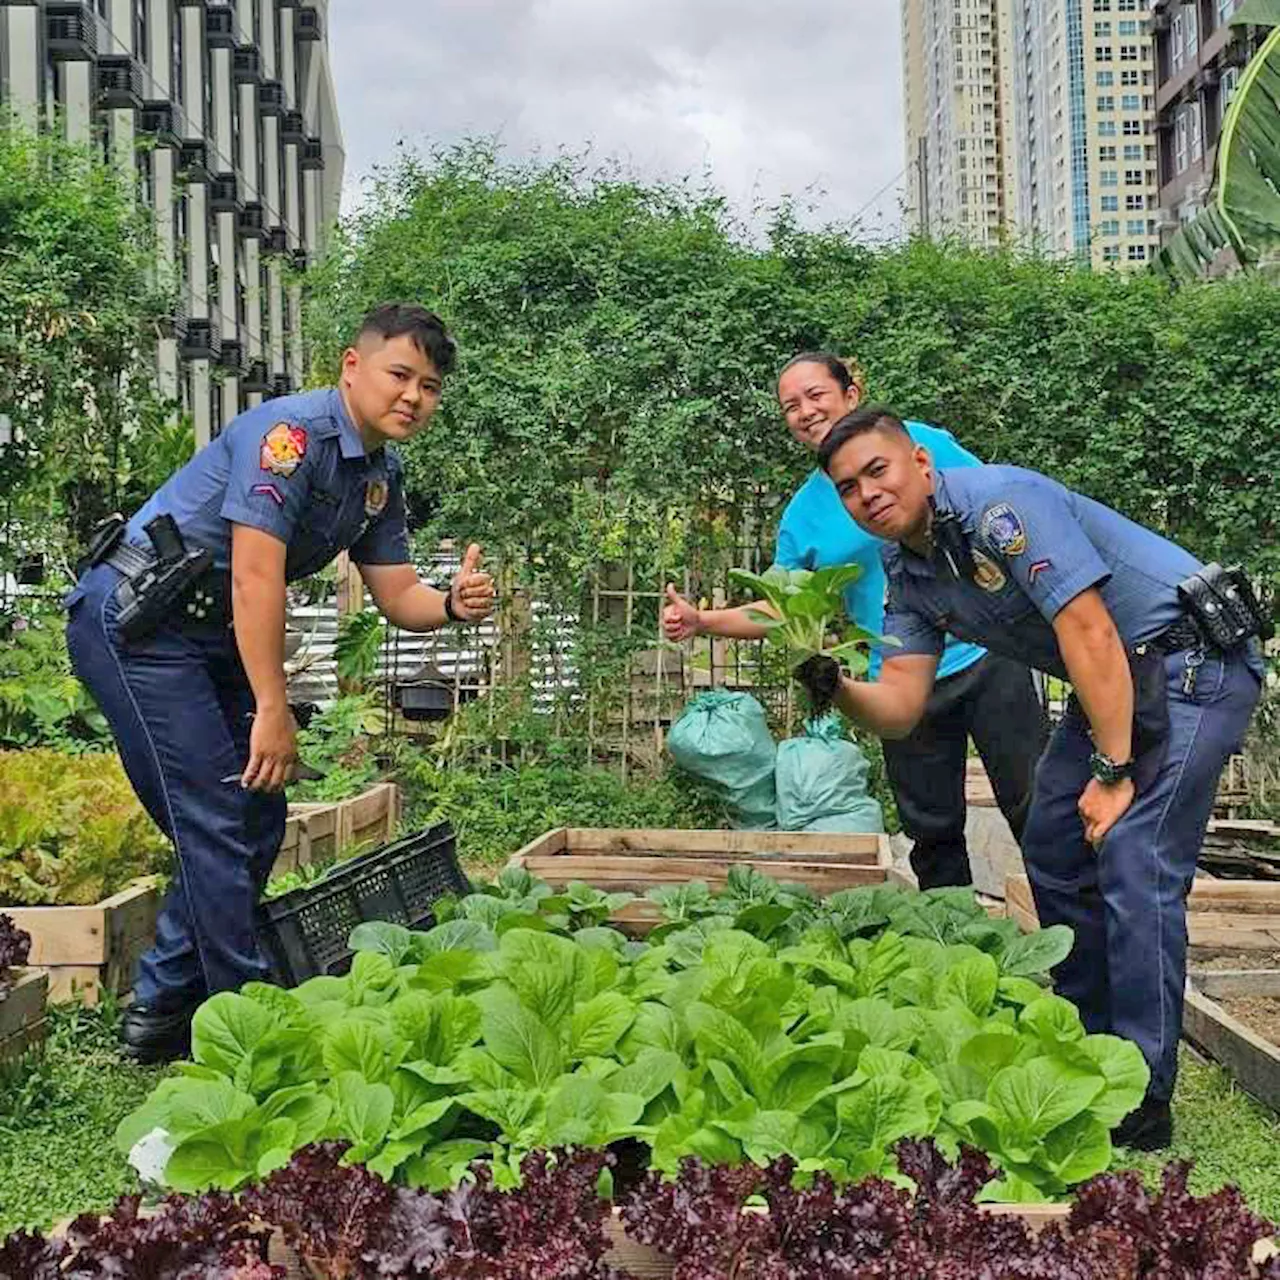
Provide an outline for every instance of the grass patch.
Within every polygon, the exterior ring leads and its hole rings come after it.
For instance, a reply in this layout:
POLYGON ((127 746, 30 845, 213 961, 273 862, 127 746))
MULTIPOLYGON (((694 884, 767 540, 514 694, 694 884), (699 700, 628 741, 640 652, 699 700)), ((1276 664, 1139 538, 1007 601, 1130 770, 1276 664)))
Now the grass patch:
POLYGON ((136 1175, 114 1146, 114 1131, 121 1118, 141 1103, 166 1070, 136 1066, 122 1058, 115 1047, 120 1011, 114 1003, 93 1011, 70 1005, 50 1005, 51 1031, 42 1055, 29 1055, 23 1062, 0 1068, 0 1237, 21 1226, 45 1229, 60 1220, 84 1212, 109 1208, 121 1194, 139 1190, 136 1175))
POLYGON ((1195 1161, 1189 1188, 1198 1195, 1208 1194, 1231 1182, 1240 1187, 1253 1210, 1273 1221, 1280 1221, 1280 1117, 1242 1091, 1221 1066, 1200 1058, 1182 1046, 1179 1076, 1174 1098, 1174 1145, 1171 1151, 1147 1154, 1125 1151, 1117 1152, 1116 1167, 1141 1169, 1151 1186, 1158 1185, 1161 1168, 1171 1159, 1189 1159, 1195 1161))

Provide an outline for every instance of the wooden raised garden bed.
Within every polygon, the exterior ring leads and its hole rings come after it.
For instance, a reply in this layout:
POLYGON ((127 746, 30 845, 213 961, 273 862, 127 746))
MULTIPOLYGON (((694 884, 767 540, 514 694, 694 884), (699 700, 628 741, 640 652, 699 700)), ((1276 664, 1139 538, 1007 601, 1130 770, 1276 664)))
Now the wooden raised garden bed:
POLYGON ((394 783, 381 783, 373 786, 354 798, 339 802, 306 802, 290 804, 284 838, 272 871, 273 876, 279 876, 317 862, 325 862, 386 843, 394 839, 400 816, 399 789, 394 783))
MULTIPOLYGON (((1191 946, 1251 950, 1280 951, 1280 883, 1212 879, 1197 877, 1188 899, 1188 933, 1191 946)), ((1039 927, 1028 879, 1025 875, 1009 876, 1006 882, 1006 913, 1028 931, 1039 927)))
MULTIPOLYGON (((713 890, 724 888, 730 868, 747 864, 782 882, 801 883, 822 895, 857 886, 886 883, 892 869, 888 837, 882 834, 845 834, 745 831, 633 829, 558 828, 543 834, 512 856, 508 865, 521 866, 557 889, 576 879, 608 892, 623 891, 641 895, 654 886, 701 880, 713 890)), ((644 934, 661 920, 655 905, 638 900, 621 909, 613 918, 619 928, 644 934)))
POLYGON ((139 879, 107 900, 88 906, 46 906, 5 908, 17 926, 32 936, 29 965, 48 971, 50 1002, 79 999, 88 1005, 96 1005, 104 989, 120 995, 129 990, 137 960, 153 942, 160 901, 156 877, 139 879))
POLYGON ((43 1040, 46 1027, 45 1014, 49 983, 47 974, 40 969, 20 968, 11 972, 12 983, 6 995, 0 996, 0 1063, 12 1061, 43 1040))

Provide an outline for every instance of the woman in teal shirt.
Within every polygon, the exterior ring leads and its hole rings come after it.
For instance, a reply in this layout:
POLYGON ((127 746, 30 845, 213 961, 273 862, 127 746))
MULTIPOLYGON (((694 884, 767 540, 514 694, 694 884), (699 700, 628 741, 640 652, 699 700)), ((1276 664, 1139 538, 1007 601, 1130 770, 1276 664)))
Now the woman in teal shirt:
MULTIPOLYGON (((972 883, 965 833, 965 775, 968 741, 972 737, 985 766, 999 805, 1019 842, 1026 817, 1035 767, 1047 738, 1047 721, 1027 668, 949 636, 926 714, 909 738, 883 742, 886 767, 904 829, 914 842, 910 861, 922 888, 972 883)), ((774 563, 784 567, 811 569, 857 563, 864 572, 845 592, 846 614, 857 624, 879 634, 883 620, 885 580, 878 539, 859 528, 846 511, 829 477, 817 467, 788 503, 779 525, 774 563)), ((846 363, 830 353, 804 353, 790 360, 779 376, 776 394, 793 439, 815 454, 834 423, 857 407, 863 388, 846 363)), ((746 610, 762 604, 717 610, 700 610, 669 587, 663 620, 666 637, 675 642, 702 633, 745 639, 762 637, 765 630, 747 617, 746 610)), ((948 431, 918 422, 906 423, 914 440, 928 449, 938 469, 980 465, 980 460, 963 448, 948 431)), ((881 654, 873 650, 869 678, 878 676, 881 654)))

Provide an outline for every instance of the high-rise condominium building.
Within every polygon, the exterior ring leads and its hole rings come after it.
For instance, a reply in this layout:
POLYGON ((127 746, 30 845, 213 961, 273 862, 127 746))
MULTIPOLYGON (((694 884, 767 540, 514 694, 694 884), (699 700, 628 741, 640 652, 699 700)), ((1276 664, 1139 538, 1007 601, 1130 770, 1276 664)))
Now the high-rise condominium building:
POLYGON ((177 284, 181 303, 159 351, 159 387, 192 415, 198 445, 206 442, 241 409, 300 386, 303 364, 298 270, 319 250, 338 209, 344 157, 327 47, 328 0, 303 5, 294 0, 0 0, 0 102, 31 127, 62 128, 72 140, 100 144, 122 169, 136 174, 139 196, 153 212, 162 267, 177 284))
POLYGON ((1246 64, 1261 45, 1266 30, 1257 27, 1227 25, 1241 0, 1153 0, 1156 54, 1155 58, 1160 224, 1166 238, 1202 209, 1213 176, 1216 151, 1226 111, 1232 100, 1246 64))
POLYGON ((1011 0, 902 0, 908 223, 913 230, 932 235, 957 234, 982 245, 996 242, 1008 226, 1016 204, 1016 177, 1013 164, 1012 66, 1007 13, 1011 0))
POLYGON ((1035 242, 1054 253, 1073 255, 1097 265, 1146 263, 1158 244, 1154 61, 1150 16, 1140 0, 903 0, 909 178, 921 175, 908 190, 916 226, 933 233, 947 226, 963 229, 980 242, 990 242, 992 223, 1022 242, 1035 242), (934 214, 950 213, 960 174, 972 174, 974 145, 981 155, 985 220, 951 219, 940 225, 934 214), (960 70, 972 67, 979 76, 977 114, 960 79, 960 70), (954 121, 976 120, 982 130, 977 138, 956 132, 954 121), (976 23, 976 64, 969 38, 976 23), (941 193, 919 188, 940 181, 941 193))

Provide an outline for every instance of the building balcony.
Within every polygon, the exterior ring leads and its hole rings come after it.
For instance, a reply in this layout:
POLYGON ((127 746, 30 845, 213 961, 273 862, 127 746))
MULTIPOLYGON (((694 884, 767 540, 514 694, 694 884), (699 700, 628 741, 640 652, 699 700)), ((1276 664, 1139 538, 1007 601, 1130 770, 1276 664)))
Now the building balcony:
POLYGON ((171 149, 177 149, 182 145, 176 130, 174 117, 175 111, 174 104, 167 100, 143 101, 137 125, 139 133, 150 136, 154 141, 156 146, 171 149))
POLYGON ((246 371, 248 364, 243 343, 238 339, 222 338, 218 359, 219 366, 229 374, 239 377, 246 371))
POLYGON ((179 169, 188 181, 194 183, 207 183, 210 179, 208 164, 208 147, 205 139, 182 139, 178 164, 179 169))
POLYGON ((45 12, 45 31, 48 56, 54 61, 92 61, 96 59, 98 48, 98 31, 96 15, 92 7, 84 3, 54 3, 47 6, 45 12))
POLYGON ((136 59, 129 55, 104 55, 99 58, 96 65, 96 75, 98 102, 104 108, 139 110, 142 106, 143 80, 142 69, 136 59))
POLYGON ((205 10, 205 25, 206 43, 210 49, 219 48, 231 49, 235 47, 236 39, 235 14, 231 7, 221 4, 211 4, 205 10))
POLYGON ((239 234, 245 238, 262 239, 265 235, 265 212, 262 204, 258 202, 246 202, 240 209, 237 229, 239 234))
POLYGON ((190 318, 187 323, 186 332, 180 343, 179 352, 185 360, 198 360, 203 359, 217 362, 221 359, 222 340, 212 321, 207 318, 190 318))
POLYGON ((305 249, 300 248, 293 251, 290 257, 290 264, 295 272, 301 273, 307 270, 309 263, 309 255, 305 249))
POLYGON ((209 186, 209 206, 212 212, 237 214, 241 211, 242 205, 238 197, 238 187, 236 174, 223 172, 212 175, 209 186))
POLYGON ((301 144, 305 142, 305 127, 302 112, 294 110, 287 110, 282 113, 280 126, 281 140, 287 144, 301 144))
POLYGON ((270 254, 278 254, 282 255, 288 252, 288 234, 286 228, 279 226, 275 226, 268 229, 263 246, 263 252, 270 254))
POLYGON ((185 306, 180 302, 176 302, 161 319, 159 323, 160 337, 176 340, 180 343, 186 336, 189 320, 185 306))
POLYGON ((322 141, 318 138, 306 138, 303 143, 300 158, 303 170, 322 170, 325 166, 322 141))
POLYGON ((292 380, 287 373, 274 374, 271 380, 271 389, 270 394, 271 398, 286 396, 293 392, 292 380))
POLYGON ((263 80, 259 90, 258 101, 259 113, 264 116, 280 115, 284 110, 285 101, 283 85, 279 81, 273 80, 263 80))
POLYGON ((255 359, 247 362, 241 382, 241 389, 247 393, 270 394, 272 390, 272 381, 269 374, 266 361, 262 359, 255 359))
POLYGON ((303 6, 298 9, 295 22, 295 35, 298 40, 318 41, 323 39, 323 28, 321 15, 319 9, 314 6, 303 6))
POLYGON ((262 62, 261 51, 254 45, 236 47, 233 56, 233 76, 237 84, 260 84, 262 79, 262 62))

